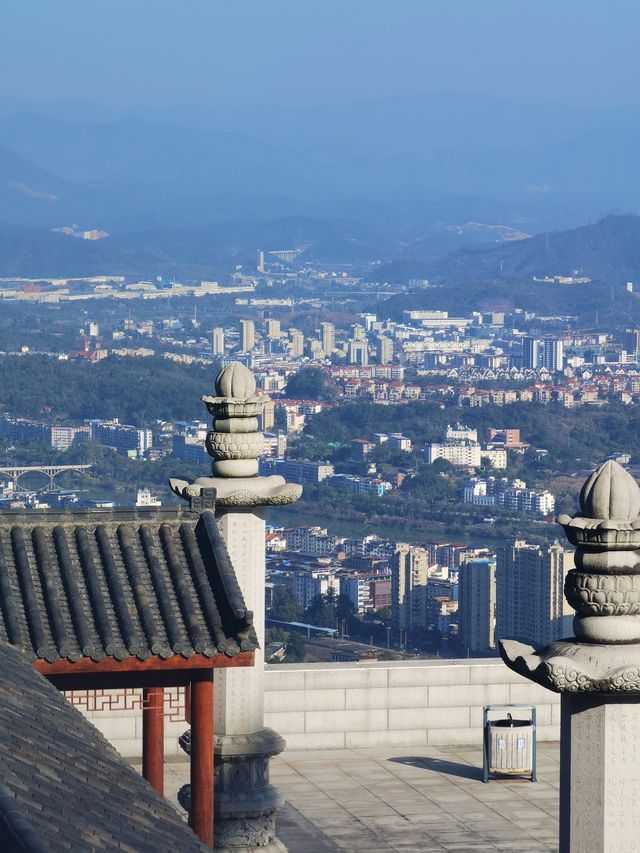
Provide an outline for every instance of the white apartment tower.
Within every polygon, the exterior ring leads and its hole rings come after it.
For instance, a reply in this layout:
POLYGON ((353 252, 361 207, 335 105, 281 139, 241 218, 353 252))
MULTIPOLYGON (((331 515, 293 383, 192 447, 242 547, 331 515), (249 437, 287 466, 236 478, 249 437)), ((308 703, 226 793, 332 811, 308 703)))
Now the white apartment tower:
POLYGON ((212 355, 215 357, 220 357, 225 355, 225 330, 221 327, 217 327, 212 330, 212 355))
POLYGON ((276 340, 280 338, 281 334, 280 321, 276 319, 266 319, 266 330, 267 338, 271 340, 276 340))
POLYGON ((349 353, 348 357, 349 363, 353 365, 364 366, 368 365, 368 344, 366 339, 354 339, 349 341, 349 353))
POLYGON ((304 335, 300 330, 293 328, 289 328, 290 350, 292 357, 302 357, 304 354, 304 335))
POLYGON ((321 330, 321 336, 322 348, 325 356, 330 357, 335 348, 335 328, 334 324, 327 322, 322 322, 320 326, 321 330))
POLYGON ((542 343, 542 366, 549 370, 554 372, 563 370, 564 366, 564 346, 562 340, 552 339, 545 339, 542 343))
POLYGON ((253 320, 248 320, 244 319, 240 321, 241 325, 241 353, 247 353, 252 351, 255 345, 255 325, 253 320))
POLYGON ((385 365, 391 362, 393 358, 393 342, 391 339, 381 335, 376 339, 376 360, 378 364, 385 365))

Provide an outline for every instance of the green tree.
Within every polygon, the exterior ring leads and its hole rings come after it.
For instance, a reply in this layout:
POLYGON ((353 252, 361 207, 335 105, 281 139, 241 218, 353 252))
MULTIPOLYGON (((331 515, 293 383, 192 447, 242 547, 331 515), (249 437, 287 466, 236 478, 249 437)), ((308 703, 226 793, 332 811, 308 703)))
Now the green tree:
POLYGON ((320 368, 310 367, 301 370, 289 377, 285 389, 285 397, 292 399, 306 399, 326 401, 334 401, 337 393, 337 387, 333 379, 320 368))
POLYGON ((336 612, 336 596, 330 588, 328 595, 316 595, 307 609, 304 614, 304 620, 310 624, 325 627, 333 628, 337 627, 336 612))
POLYGON ((270 615, 275 619, 288 622, 295 621, 299 621, 302 614, 302 609, 298 601, 290 590, 287 587, 279 586, 274 587, 270 615))
POLYGON ((303 662, 305 655, 305 644, 303 636, 293 632, 289 634, 285 648, 286 662, 293 663, 303 662))

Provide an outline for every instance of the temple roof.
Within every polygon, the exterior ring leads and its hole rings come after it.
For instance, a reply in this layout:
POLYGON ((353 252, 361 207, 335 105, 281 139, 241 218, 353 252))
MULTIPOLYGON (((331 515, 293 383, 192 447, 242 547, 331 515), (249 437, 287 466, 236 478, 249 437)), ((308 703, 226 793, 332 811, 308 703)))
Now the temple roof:
POLYGON ((42 853, 61 850, 87 851, 104 850, 154 851, 160 853, 208 850, 188 828, 175 809, 144 780, 116 751, 96 728, 53 686, 32 668, 27 657, 9 646, 0 645, 0 706, 2 721, 0 729, 0 850, 18 853, 42 853))
POLYGON ((181 509, 139 509, 102 511, 40 512, 9 511, 0 513, 0 641, 22 648, 31 660, 40 659, 51 663, 64 659, 74 662, 86 657, 98 662, 108 655, 117 659, 204 655, 210 658, 220 653, 230 656, 257 648, 256 635, 213 511, 208 508, 200 514, 181 509))

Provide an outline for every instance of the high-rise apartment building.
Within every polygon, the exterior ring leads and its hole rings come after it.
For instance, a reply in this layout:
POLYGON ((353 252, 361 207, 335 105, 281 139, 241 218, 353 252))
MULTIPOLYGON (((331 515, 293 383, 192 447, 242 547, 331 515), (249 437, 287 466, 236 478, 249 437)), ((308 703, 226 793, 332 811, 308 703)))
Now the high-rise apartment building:
POLYGON ((217 327, 212 330, 212 353, 214 357, 224 356, 225 351, 225 330, 221 327, 217 327))
POLYGON ((428 561, 426 549, 399 542, 391 561, 392 623, 395 629, 411 631, 427 627, 427 603, 428 561))
POLYGON ((495 651, 496 567, 495 559, 474 559, 466 562, 459 569, 459 639, 466 655, 489 655, 495 651))
POLYGON ((566 549, 557 543, 547 546, 534 545, 521 540, 516 540, 497 550, 496 571, 496 638, 515 639, 541 647, 555 640, 572 635, 571 623, 574 612, 563 596, 565 575, 574 567, 574 552, 566 549))
POLYGON ((314 338, 307 341, 307 355, 313 360, 322 360, 324 357, 324 352, 321 341, 314 338))
POLYGON ((564 346, 562 340, 554 339, 545 339, 542 343, 542 351, 541 366, 550 371, 562 371, 564 367, 564 346))
POLYGON ((562 371, 564 367, 564 346, 563 341, 559 339, 547 338, 541 340, 528 335, 523 338, 523 367, 527 369, 535 369, 544 368, 553 372, 562 371))
POLYGON ((255 345, 255 324, 253 320, 248 320, 244 319, 240 321, 241 325, 241 353, 248 353, 252 351, 255 345))
POLYGON ((138 428, 134 426, 121 424, 117 421, 110 421, 93 420, 89 422, 92 440, 104 446, 113 448, 128 455, 144 456, 153 444, 152 430, 148 428, 138 428))
POLYGON ((623 345, 627 353, 631 354, 637 359, 640 352, 640 329, 626 329, 623 338, 623 345))
POLYGON ((349 354, 348 356, 349 364, 363 366, 368 365, 368 344, 366 339, 355 339, 350 341, 349 342, 349 354))
POLYGON ((290 349, 292 357, 302 357, 304 354, 304 335, 300 330, 293 328, 289 328, 290 349))
POLYGON ((276 340, 280 338, 281 334, 280 321, 276 319, 266 319, 266 330, 267 338, 271 340, 276 340))
POLYGON ((321 336, 322 348, 325 356, 330 357, 335 348, 335 328, 334 324, 328 322, 324 322, 320 324, 321 332, 321 336))
POLYGON ((376 339, 376 362, 379 364, 385 365, 392 361, 393 357, 393 343, 391 339, 381 335, 376 339))
POLYGON ((523 338, 523 367, 527 369, 537 369, 540 365, 540 341, 532 336, 527 336, 523 338))

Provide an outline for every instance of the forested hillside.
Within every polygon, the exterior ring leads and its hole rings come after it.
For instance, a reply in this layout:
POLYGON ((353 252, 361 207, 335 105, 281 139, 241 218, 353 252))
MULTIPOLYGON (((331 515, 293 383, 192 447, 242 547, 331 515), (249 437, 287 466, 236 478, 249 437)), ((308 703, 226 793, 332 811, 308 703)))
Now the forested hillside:
POLYGON ((95 364, 78 361, 62 361, 44 356, 6 356, 0 358, 0 412, 8 411, 11 415, 49 420, 82 422, 85 418, 119 419, 123 423, 145 426, 158 419, 189 420, 206 416, 206 411, 200 400, 201 395, 211 391, 214 377, 211 368, 183 365, 160 358, 120 358, 112 356, 95 364))

